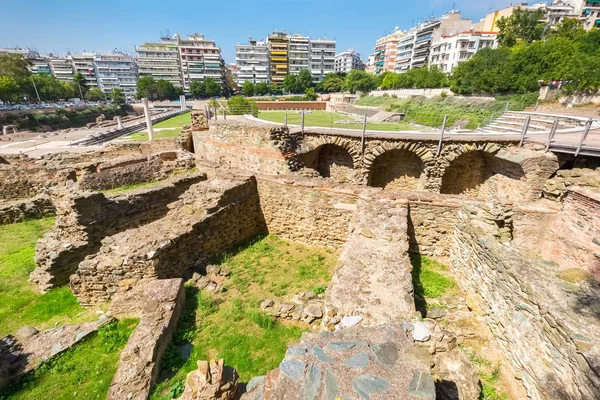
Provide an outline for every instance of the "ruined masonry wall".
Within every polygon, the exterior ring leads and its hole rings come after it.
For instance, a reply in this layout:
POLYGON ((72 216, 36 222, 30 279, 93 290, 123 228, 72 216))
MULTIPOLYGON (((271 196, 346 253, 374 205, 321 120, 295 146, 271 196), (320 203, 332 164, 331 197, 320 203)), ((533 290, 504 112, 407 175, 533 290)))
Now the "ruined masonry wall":
POLYGON ((56 210, 49 197, 44 195, 37 196, 37 197, 3 203, 0 203, 0 225, 16 223, 32 219, 37 219, 54 215, 56 210))
POLYGON ((528 261, 512 246, 501 245, 494 237, 494 232, 481 232, 481 227, 487 223, 465 210, 461 210, 462 217, 454 233, 454 243, 451 256, 452 267, 460 286, 484 312, 486 322, 506 355, 511 361, 517 378, 523 382, 531 399, 598 399, 600 391, 600 347, 597 339, 600 335, 597 306, 585 283, 577 288, 570 289, 556 278, 556 271, 546 264, 534 264, 528 261))

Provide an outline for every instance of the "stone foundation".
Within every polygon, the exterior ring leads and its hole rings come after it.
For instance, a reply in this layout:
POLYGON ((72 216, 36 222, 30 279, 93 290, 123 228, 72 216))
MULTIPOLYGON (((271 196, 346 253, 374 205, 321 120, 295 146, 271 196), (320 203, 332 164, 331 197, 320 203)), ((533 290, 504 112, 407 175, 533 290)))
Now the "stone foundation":
POLYGON ((37 197, 0 203, 0 225, 4 225, 21 222, 26 220, 37 219, 55 215, 56 210, 49 196, 45 195, 39 195, 37 197))

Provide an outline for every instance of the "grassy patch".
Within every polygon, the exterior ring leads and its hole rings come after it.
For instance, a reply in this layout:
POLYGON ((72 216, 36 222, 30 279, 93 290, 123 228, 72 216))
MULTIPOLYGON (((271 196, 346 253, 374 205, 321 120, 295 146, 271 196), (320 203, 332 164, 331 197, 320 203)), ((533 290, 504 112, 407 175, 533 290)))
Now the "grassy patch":
POLYGON ((130 334, 138 323, 136 319, 125 319, 118 322, 114 322, 103 327, 96 334, 58 356, 43 364, 37 369, 23 378, 7 389, 0 399, 5 400, 17 399, 21 400, 48 399, 105 399, 118 363, 120 352, 126 344, 130 334))
POLYGON ((41 295, 35 286, 28 282, 29 275, 35 268, 34 258, 36 244, 43 234, 54 227, 54 217, 8 225, 0 226, 0 337, 16 332, 20 327, 27 325, 33 325, 39 328, 45 328, 56 323, 61 324, 86 321, 95 318, 92 314, 81 307, 69 289, 65 287, 54 289, 47 293, 41 295))
POLYGON ((412 278, 414 289, 416 306, 420 309, 427 308, 427 299, 437 299, 445 295, 451 295, 456 284, 450 275, 446 266, 434 260, 419 254, 411 253, 410 258, 413 267, 412 274, 412 278))
POLYGON ((280 239, 273 235, 253 240, 217 261, 219 265, 230 270, 230 279, 225 281, 225 292, 214 294, 205 291, 199 292, 193 287, 186 287, 186 303, 178 329, 163 361, 160 383, 154 389, 151 399, 172 399, 180 395, 187 373, 197 368, 196 360, 215 358, 225 358, 225 363, 237 369, 243 382, 277 367, 284 355, 288 345, 299 338, 303 330, 301 326, 280 322, 260 310, 260 302, 266 298, 289 296, 324 285, 330 280, 337 254, 329 249, 309 247, 280 239), (180 358, 179 346, 191 342, 193 348, 190 358, 185 361, 180 358))
MULTIPOLYGON (((334 128, 339 129, 347 129, 362 130, 362 123, 349 125, 343 124, 336 124, 335 121, 350 120, 356 119, 339 113, 334 113, 323 111, 313 111, 305 114, 305 126, 334 128)), ((294 111, 261 111, 258 118, 269 121, 283 124, 284 120, 284 115, 287 114, 287 120, 288 124, 299 125, 300 123, 301 115, 294 111)), ((391 123, 367 123, 367 130, 393 131, 416 130, 419 129, 405 122, 391 123)))
POLYGON ((569 268, 564 270, 557 272, 557 277, 568 282, 573 283, 579 283, 585 280, 593 279, 593 275, 588 272, 578 268, 569 268))
POLYGON ((124 185, 116 188, 104 190, 99 191, 106 194, 115 194, 129 191, 131 190, 144 188, 149 187, 156 185, 163 181, 158 181, 152 180, 154 181, 140 182, 140 183, 124 185))
MULTIPOLYGON (((181 132, 184 126, 190 124, 191 112, 181 114, 157 123, 153 124, 153 128, 161 130, 154 130, 154 135, 153 139, 159 139, 176 138, 181 132)), ((148 131, 143 131, 141 132, 137 132, 122 138, 126 140, 147 141, 148 139, 148 131)))

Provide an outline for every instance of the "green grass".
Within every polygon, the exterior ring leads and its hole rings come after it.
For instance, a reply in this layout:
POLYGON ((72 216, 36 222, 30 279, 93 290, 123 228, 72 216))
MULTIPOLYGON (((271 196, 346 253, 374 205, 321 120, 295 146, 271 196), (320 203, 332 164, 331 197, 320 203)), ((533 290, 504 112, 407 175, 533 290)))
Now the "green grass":
POLYGON ((0 338, 10 333, 14 333, 23 326, 32 325, 41 328, 52 326, 56 323, 60 324, 80 322, 93 319, 93 314, 80 306, 71 291, 67 287, 56 288, 45 294, 40 294, 35 286, 28 282, 29 275, 35 268, 34 258, 36 244, 43 234, 52 229, 55 221, 53 217, 44 219, 27 221, 15 224, 0 226, 0 338))
POLYGON ((140 182, 140 183, 124 185, 116 188, 104 190, 99 191, 106 194, 116 194, 129 191, 131 190, 144 188, 149 187, 151 187, 161 182, 162 181, 158 181, 152 180, 154 181, 140 182))
MULTIPOLYGON (((305 114, 305 126, 334 128, 339 129, 347 129, 362 130, 362 123, 356 124, 335 124, 334 121, 351 120, 356 119, 339 113, 334 113, 323 111, 312 111, 305 114)), ((300 114, 294 111, 263 111, 259 113, 259 118, 264 120, 283 124, 284 120, 284 114, 287 114, 287 120, 288 124, 292 124, 299 125, 301 116, 300 114)), ((367 123, 367 130, 393 131, 414 130, 418 130, 418 128, 404 122, 392 123, 385 123, 367 123)))
POLYGON ((290 296, 326 284, 330 279, 338 254, 328 249, 309 247, 272 236, 267 236, 253 240, 218 260, 217 264, 231 271, 230 279, 225 281, 225 293, 213 294, 205 291, 199 292, 195 287, 186 287, 186 303, 181 320, 173 341, 163 359, 160 383, 155 388, 150 399, 171 399, 180 395, 187 373, 197 368, 196 360, 203 360, 224 358, 226 364, 236 368, 242 382, 276 368, 283 358, 288 345, 296 341, 303 331, 303 325, 280 322, 260 310, 260 302, 267 298, 290 296), (193 346, 191 357, 186 361, 181 359, 177 346, 190 342, 193 346))
POLYGON ((467 352, 467 358, 476 366, 480 378, 481 386, 480 400, 505 400, 509 397, 499 387, 501 383, 500 378, 500 364, 493 365, 491 361, 479 356, 473 352, 467 352))
MULTIPOLYGON (((181 132, 184 126, 190 124, 191 111, 165 120, 151 125, 156 129, 160 129, 167 128, 159 131, 155 130, 153 139, 159 139, 176 138, 181 132)), ((137 132, 120 139, 128 140, 147 141, 148 139, 148 131, 143 131, 141 132, 137 132)))
POLYGON ((105 399, 113 376, 116 370, 120 353, 138 322, 134 319, 126 319, 111 323, 103 327, 94 335, 58 356, 42 364, 39 368, 27 375, 0 394, 0 399, 5 400, 73 399, 105 399))
POLYGON ((441 297, 447 295, 453 295, 456 284, 450 275, 446 266, 434 260, 420 254, 410 253, 410 259, 413 267, 412 274, 412 279, 414 288, 415 302, 418 309, 428 308, 428 300, 436 299, 437 300, 441 297))

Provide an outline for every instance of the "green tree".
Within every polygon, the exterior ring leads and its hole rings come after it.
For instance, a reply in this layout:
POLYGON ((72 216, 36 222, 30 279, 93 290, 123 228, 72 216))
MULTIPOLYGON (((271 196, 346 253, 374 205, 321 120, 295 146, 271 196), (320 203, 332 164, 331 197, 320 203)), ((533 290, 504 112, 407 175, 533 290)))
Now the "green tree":
POLYGON ((285 76, 283 83, 283 87, 286 92, 291 93, 297 93, 299 92, 298 87, 297 77, 295 75, 289 74, 285 76))
POLYGON ((269 86, 269 90, 270 94, 276 95, 282 93, 282 89, 281 86, 276 83, 274 83, 269 86))
MULTIPOLYGON (((34 81, 41 99, 44 101, 55 101, 61 99, 67 99, 69 94, 74 93, 74 91, 69 83, 59 82, 54 76, 44 75, 34 75, 33 78, 34 81), (71 88, 71 90, 67 89, 67 86, 71 88)), ((29 88, 28 93, 30 98, 37 100, 37 97, 34 88, 29 88)), ((23 81, 27 83, 27 80, 23 81)))
POLYGON ((140 99, 143 98, 147 98, 150 100, 154 100, 157 95, 157 91, 156 82, 153 77, 148 76, 144 77, 138 78, 136 97, 140 99))
POLYGON ((88 88, 86 80, 84 76, 79 72, 78 72, 73 76, 73 81, 77 87, 77 92, 84 96, 88 90, 88 88))
POLYGON ((101 89, 97 88, 92 88, 86 93, 85 98, 86 100, 91 101, 102 101, 106 99, 106 95, 105 94, 101 89))
POLYGON ((500 46, 505 46, 512 47, 519 41, 530 43, 537 40, 541 40, 544 32, 544 23, 541 21, 544 17, 544 10, 540 9, 533 11, 524 10, 519 8, 515 8, 512 14, 508 17, 501 17, 497 22, 497 26, 499 30, 498 37, 498 42, 500 46))
POLYGON ((254 91, 257 96, 263 96, 268 94, 269 92, 269 88, 267 83, 265 82, 260 82, 256 84, 255 83, 254 91))
POLYGON ((344 82, 344 78, 341 74, 335 73, 330 73, 325 76, 324 80, 317 84, 317 89, 322 92, 329 93, 337 92, 341 92, 343 87, 344 82))
POLYGON ((492 49, 486 48, 478 52, 468 61, 459 64, 454 70, 451 77, 450 83, 452 91, 458 94, 486 93, 490 94, 507 92, 513 88, 512 83, 514 77, 512 73, 511 60, 511 50, 507 48, 492 49))
POLYGON ((314 88, 307 88, 305 91, 305 93, 304 98, 309 101, 313 101, 317 100, 318 96, 314 88))
POLYGON ((345 77, 343 89, 351 93, 362 92, 369 92, 377 87, 376 84, 375 78, 371 75, 361 70, 353 70, 345 77))
POLYGON ((174 100, 178 98, 180 94, 180 90, 174 86, 171 82, 163 79, 156 81, 156 94, 158 100, 174 100))
POLYGON ((25 78, 28 78, 31 74, 29 68, 31 64, 29 60, 25 59, 22 55, 18 54, 7 54, 5 55, 0 55, 0 75, 4 75, 12 78, 17 82, 25 78))
POLYGON ((227 106, 229 114, 236 115, 251 114, 256 117, 258 116, 258 109, 255 102, 240 95, 236 95, 229 98, 227 106))
POLYGON ((206 96, 211 97, 216 97, 221 95, 222 89, 221 85, 216 82, 214 78, 210 77, 206 77, 202 82, 202 83, 204 87, 204 92, 206 96))
POLYGON ((109 94, 110 98, 116 105, 120 106, 126 103, 126 98, 121 88, 114 88, 110 90, 109 94))
POLYGON ((70 82, 60 82, 60 83, 62 87, 62 97, 59 97, 59 99, 67 99, 75 97, 75 91, 72 83, 70 82))
POLYGON ((255 84, 249 81, 245 81, 242 87, 242 92, 245 96, 250 97, 252 97, 253 96, 255 91, 255 84))
POLYGON ((297 84, 296 89, 300 92, 305 92, 309 87, 310 89, 313 85, 312 76, 309 70, 301 70, 296 77, 297 84))
POLYGON ((194 80, 190 82, 190 92, 193 97, 197 98, 201 98, 206 97, 205 86, 202 81, 196 80, 194 80))
POLYGON ((227 68, 226 73, 226 75, 224 93, 226 95, 232 94, 237 87, 237 84, 234 76, 231 70, 227 68))
POLYGON ((21 90, 15 79, 10 76, 6 75, 0 75, 0 100, 8 103, 12 102, 17 101, 20 94, 21 90))
POLYGON ((584 36, 586 32, 579 20, 572 18, 563 18, 560 23, 555 26, 547 31, 546 36, 547 38, 558 37, 564 38, 570 40, 579 40, 584 36))

